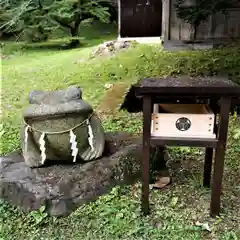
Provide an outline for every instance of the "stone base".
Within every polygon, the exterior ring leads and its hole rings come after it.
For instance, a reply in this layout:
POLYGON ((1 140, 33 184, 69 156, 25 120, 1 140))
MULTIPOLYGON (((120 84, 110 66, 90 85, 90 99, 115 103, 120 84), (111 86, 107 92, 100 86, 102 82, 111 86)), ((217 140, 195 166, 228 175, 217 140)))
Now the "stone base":
MULTIPOLYGON (((99 196, 107 192, 116 185, 124 183, 130 183, 134 181, 139 177, 140 171, 141 149, 141 138, 133 138, 129 133, 110 133, 106 135, 106 147, 104 156, 100 159, 82 164, 60 164, 50 165, 46 167, 31 169, 26 165, 20 152, 15 152, 5 157, 0 157, 0 198, 4 199, 14 205, 21 206, 25 211, 38 210, 43 204, 47 207, 49 214, 53 216, 65 216, 72 212, 76 207, 80 205, 96 199, 99 196)), ((165 166, 165 161, 159 161, 164 159, 164 150, 159 149, 152 149, 151 167, 151 171, 165 166)))
POLYGON ((140 44, 161 44, 162 42, 161 36, 157 37, 128 37, 130 38, 126 37, 118 37, 118 41, 135 41, 140 44))
POLYGON ((198 50, 205 50, 214 48, 214 44, 210 42, 206 42, 198 43, 199 42, 193 43, 188 43, 181 41, 165 41, 163 45, 164 50, 171 51, 181 51, 198 50))

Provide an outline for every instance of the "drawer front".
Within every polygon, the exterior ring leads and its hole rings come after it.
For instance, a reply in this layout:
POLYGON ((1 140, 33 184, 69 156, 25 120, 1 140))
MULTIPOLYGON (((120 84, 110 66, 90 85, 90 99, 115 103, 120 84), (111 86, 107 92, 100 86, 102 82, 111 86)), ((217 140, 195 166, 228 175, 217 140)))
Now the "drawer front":
POLYGON ((163 136, 170 137, 181 137, 210 138, 214 138, 216 137, 213 131, 214 127, 214 114, 211 113, 207 114, 176 114, 157 113, 152 115, 152 123, 151 132, 152 136, 156 136, 163 137, 163 136))

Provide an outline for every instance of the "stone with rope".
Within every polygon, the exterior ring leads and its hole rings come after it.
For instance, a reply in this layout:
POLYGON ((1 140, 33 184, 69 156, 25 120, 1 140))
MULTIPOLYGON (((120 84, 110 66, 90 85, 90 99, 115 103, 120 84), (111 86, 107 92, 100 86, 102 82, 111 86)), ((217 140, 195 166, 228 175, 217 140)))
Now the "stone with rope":
POLYGON ((48 161, 69 161, 73 162, 80 161, 87 161, 94 160, 102 156, 104 149, 105 142, 104 131, 100 120, 94 111, 91 105, 82 99, 82 89, 72 86, 65 90, 49 91, 33 91, 30 93, 29 100, 30 106, 25 110, 23 118, 23 125, 21 135, 22 152, 26 163, 29 167, 39 167, 43 165, 48 161))

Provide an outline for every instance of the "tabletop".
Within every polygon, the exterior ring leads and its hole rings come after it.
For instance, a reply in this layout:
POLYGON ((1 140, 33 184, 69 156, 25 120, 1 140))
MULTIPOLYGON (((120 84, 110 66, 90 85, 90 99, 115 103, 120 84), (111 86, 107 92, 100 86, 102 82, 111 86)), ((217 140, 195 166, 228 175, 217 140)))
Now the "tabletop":
POLYGON ((158 94, 165 95, 181 95, 190 96, 195 95, 199 97, 204 96, 220 96, 218 97, 225 96, 229 96, 235 98, 240 98, 240 85, 232 81, 226 77, 212 76, 208 77, 200 76, 196 77, 184 76, 179 76, 177 77, 153 78, 147 78, 140 81, 136 84, 135 89, 137 96, 150 95, 158 94))

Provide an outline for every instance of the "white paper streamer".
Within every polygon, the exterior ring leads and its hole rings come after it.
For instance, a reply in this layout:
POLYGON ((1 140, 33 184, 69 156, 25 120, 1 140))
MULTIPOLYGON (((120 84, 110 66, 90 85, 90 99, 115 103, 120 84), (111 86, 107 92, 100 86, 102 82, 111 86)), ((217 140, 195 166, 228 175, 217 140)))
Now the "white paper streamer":
POLYGON ((76 159, 78 152, 77 144, 76 139, 76 135, 72 132, 74 131, 70 130, 70 140, 72 152, 73 160, 73 162, 76 162, 76 159))
POLYGON ((93 140, 93 133, 89 120, 87 120, 88 130, 88 136, 89 134, 88 141, 92 151, 93 149, 94 151, 93 140))
POLYGON ((27 152, 28 134, 29 129, 31 129, 40 133, 42 133, 39 139, 39 143, 40 147, 42 164, 44 164, 46 160, 46 156, 45 139, 46 134, 62 134, 68 132, 70 132, 70 139, 72 154, 73 158, 73 162, 76 162, 77 155, 79 150, 78 151, 77 145, 76 136, 73 132, 73 130, 85 123, 87 123, 88 131, 88 142, 90 146, 92 151, 94 150, 93 138, 94 138, 92 129, 89 119, 90 119, 92 115, 90 117, 77 125, 74 128, 67 130, 56 132, 41 132, 41 131, 30 126, 25 122, 26 125, 24 138, 25 144, 25 149, 27 152))
POLYGON ((39 141, 41 153, 42 164, 44 164, 44 163, 46 159, 46 153, 45 155, 46 150, 45 146, 45 142, 44 137, 45 139, 45 133, 43 132, 40 137, 39 141))
POLYGON ((28 144, 28 134, 29 126, 26 126, 24 133, 25 131, 24 137, 26 138, 24 139, 25 143, 25 152, 27 152, 28 144))

